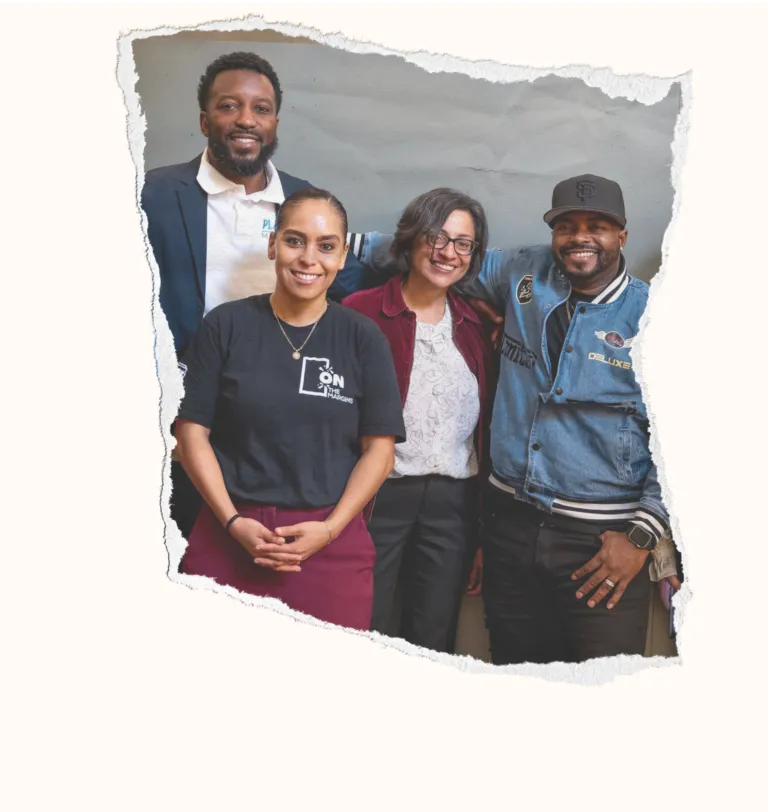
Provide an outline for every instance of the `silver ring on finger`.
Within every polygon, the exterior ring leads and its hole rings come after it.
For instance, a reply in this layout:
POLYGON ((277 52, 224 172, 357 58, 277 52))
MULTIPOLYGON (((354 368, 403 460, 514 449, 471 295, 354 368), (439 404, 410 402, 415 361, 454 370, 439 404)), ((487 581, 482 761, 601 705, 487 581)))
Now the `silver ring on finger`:
POLYGON ((615 588, 616 587, 616 583, 615 583, 611 580, 609 578, 605 578, 604 582, 611 588, 615 588))

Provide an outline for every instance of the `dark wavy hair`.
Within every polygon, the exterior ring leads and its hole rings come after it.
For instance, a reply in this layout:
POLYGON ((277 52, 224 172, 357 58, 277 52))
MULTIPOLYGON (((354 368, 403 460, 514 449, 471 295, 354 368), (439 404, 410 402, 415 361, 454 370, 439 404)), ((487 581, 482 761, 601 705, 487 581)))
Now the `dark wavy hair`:
POLYGON ((406 276, 411 270, 412 251, 416 240, 430 232, 439 232, 452 212, 457 210, 466 211, 471 217, 474 223, 476 248, 471 256, 468 270, 464 277, 456 284, 456 288, 460 291, 478 276, 481 270, 483 257, 488 241, 488 231, 487 220, 483 207, 479 202, 465 194, 456 190, 442 187, 427 192, 417 197, 408 204, 398 222, 390 251, 401 272, 406 276))
POLYGON ((308 187, 297 190, 287 197, 279 207, 276 214, 275 233, 279 232, 284 224, 284 219, 287 211, 296 206, 305 200, 323 200, 329 203, 341 219, 343 228, 342 239, 346 242, 348 227, 347 212, 339 200, 331 193, 325 190, 314 187, 308 187))
POLYGON ((279 113, 282 101, 282 92, 277 74, 269 62, 254 53, 239 51, 221 56, 208 65, 205 72, 200 79, 197 92, 199 108, 202 112, 206 109, 211 89, 217 75, 225 71, 234 70, 249 70, 264 76, 270 81, 274 91, 276 106, 276 112, 279 113))

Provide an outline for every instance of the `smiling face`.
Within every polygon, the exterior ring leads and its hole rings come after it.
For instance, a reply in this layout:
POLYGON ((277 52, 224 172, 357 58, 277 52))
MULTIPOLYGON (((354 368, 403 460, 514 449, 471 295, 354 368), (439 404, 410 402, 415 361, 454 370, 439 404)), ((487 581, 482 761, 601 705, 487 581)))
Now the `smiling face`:
POLYGON ((577 290, 589 289, 602 283, 607 284, 618 272, 622 249, 626 243, 627 231, 610 218, 598 213, 579 211, 564 213, 552 222, 552 254, 556 264, 577 290))
POLYGON ((277 148, 277 133, 278 120, 274 90, 266 76, 251 70, 227 70, 218 74, 211 86, 206 107, 200 114, 200 125, 203 135, 207 137, 211 161, 225 177, 251 177, 260 173, 277 148))
MULTIPOLYGON (((456 244, 448 241, 443 247, 437 248, 432 245, 425 234, 416 239, 411 255, 411 274, 435 287, 445 289, 453 285, 467 274, 472 256, 456 253, 456 244)), ((475 240, 475 228, 472 216, 465 210, 454 210, 443 223, 440 234, 451 239, 457 239, 460 250, 475 240)))
POLYGON ((327 200, 305 199, 288 206, 281 216, 280 229, 269 237, 268 257, 275 261, 277 289, 288 296, 305 301, 323 297, 344 264, 348 248, 344 226, 340 215, 327 200))

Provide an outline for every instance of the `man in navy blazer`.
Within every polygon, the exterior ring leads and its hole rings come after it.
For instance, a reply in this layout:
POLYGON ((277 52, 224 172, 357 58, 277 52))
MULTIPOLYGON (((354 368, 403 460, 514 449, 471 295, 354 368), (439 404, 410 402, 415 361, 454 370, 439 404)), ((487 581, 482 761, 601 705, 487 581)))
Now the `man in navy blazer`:
MULTIPOLYGON (((270 159, 278 147, 277 131, 282 95, 279 80, 270 63, 253 53, 238 52, 220 57, 209 65, 198 86, 201 131, 208 140, 207 150, 189 162, 155 169, 146 174, 141 203, 147 216, 149 240, 160 272, 160 304, 171 329, 177 356, 181 356, 200 325, 205 314, 219 303, 275 290, 274 264, 267 258, 267 246, 278 205, 293 192, 312 184, 276 169, 270 159)), ((173 462, 171 514, 184 536, 189 536, 202 501, 178 462, 173 462)), ((351 250, 345 265, 327 295, 337 300, 365 286, 363 268, 351 250)))
MULTIPOLYGON (((141 202, 147 216, 149 240, 160 272, 160 303, 172 333, 177 354, 181 355, 199 326, 205 313, 219 302, 265 292, 263 270, 261 284, 250 285, 248 265, 265 252, 276 206, 293 191, 311 186, 309 182, 276 169, 269 160, 277 148, 277 126, 282 97, 279 81, 270 63, 252 53, 238 52, 220 57, 211 64, 201 78, 198 93, 201 131, 209 139, 206 151, 189 162, 154 169, 146 173, 141 202), (227 262, 240 274, 236 284, 228 289, 225 283, 212 301, 209 286, 221 282, 219 275, 227 276, 227 262), (233 218, 243 223, 226 222, 226 213, 217 212, 213 201, 229 197, 219 208, 245 207, 233 218), (238 238, 247 245, 234 257, 230 255, 238 238), (211 245, 212 235, 219 245, 211 245), (231 199, 238 190, 237 200, 231 199)), ((364 286, 364 268, 351 250, 345 265, 327 295, 336 301, 364 286)))
MULTIPOLYGON (((182 354, 203 319, 206 286, 207 210, 208 195, 198 183, 197 178, 201 163, 202 154, 187 163, 158 168, 147 173, 144 186, 142 204, 147 215, 149 240, 160 271, 160 304, 168 321, 178 355, 182 354)), ((349 251, 347 263, 329 291, 330 298, 340 299, 360 286, 349 281, 362 274, 362 267, 349 251)), ((309 182, 277 170, 286 197, 296 190, 312 186, 309 182)))

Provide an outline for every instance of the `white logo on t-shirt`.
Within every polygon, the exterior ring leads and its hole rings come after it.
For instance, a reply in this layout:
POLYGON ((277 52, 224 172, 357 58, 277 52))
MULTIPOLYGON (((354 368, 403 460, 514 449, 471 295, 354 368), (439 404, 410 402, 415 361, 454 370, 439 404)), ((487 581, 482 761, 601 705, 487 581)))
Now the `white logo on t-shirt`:
POLYGON ((302 358, 302 365, 299 389, 300 394, 310 395, 330 398, 348 403, 353 403, 353 398, 346 397, 342 393, 344 386, 344 376, 335 373, 329 359, 325 358, 306 357, 302 358))

